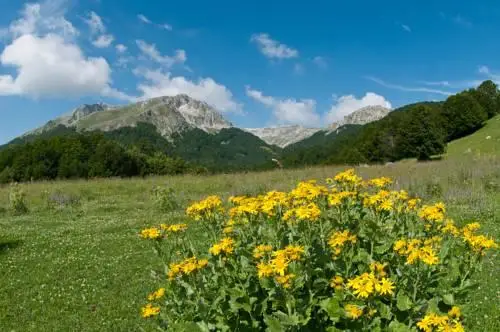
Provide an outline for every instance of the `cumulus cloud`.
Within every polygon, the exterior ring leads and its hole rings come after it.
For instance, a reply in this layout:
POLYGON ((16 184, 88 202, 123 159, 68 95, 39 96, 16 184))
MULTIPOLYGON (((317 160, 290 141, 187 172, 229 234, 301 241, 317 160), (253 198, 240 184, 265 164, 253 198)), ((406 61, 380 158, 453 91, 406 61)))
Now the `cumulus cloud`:
POLYGON ((149 44, 142 40, 137 40, 136 43, 142 53, 156 62, 163 65, 167 67, 171 67, 175 64, 180 64, 184 63, 187 59, 186 52, 183 50, 176 50, 175 56, 163 56, 157 49, 155 44, 149 44))
POLYGON ((274 118, 278 124, 295 124, 307 126, 316 126, 320 125, 321 121, 320 115, 316 111, 316 101, 309 99, 305 99, 297 100, 292 98, 282 99, 269 96, 265 96, 262 92, 251 88, 250 86, 246 86, 246 95, 267 107, 272 109, 274 118))
POLYGON ((326 122, 331 123, 341 120, 346 116, 359 109, 368 106, 382 106, 388 108, 392 108, 392 104, 382 96, 372 92, 369 92, 359 99, 358 99, 353 95, 347 95, 339 97, 334 97, 335 102, 332 106, 328 112, 325 117, 326 122))
POLYGON ((84 20, 87 25, 88 25, 90 29, 93 34, 103 33, 107 32, 104 24, 100 16, 94 12, 92 12, 94 11, 90 12, 88 17, 84 20))
POLYGON ((0 94, 30 95, 36 97, 47 95, 57 95, 62 96, 69 95, 98 94, 110 83, 110 67, 104 58, 85 58, 80 49, 76 46, 67 42, 59 36, 51 34, 44 37, 38 37, 28 34, 20 37, 4 49, 0 57, 1 65, 16 67, 17 76, 5 75, 0 76, 0 94))
POLYGON ((12 68, 15 74, 0 74, 0 95, 14 95, 37 97, 57 96, 61 97, 91 95, 106 95, 121 99, 130 100, 131 98, 111 87, 111 70, 106 60, 101 57, 87 57, 71 37, 78 33, 71 23, 64 18, 64 1, 58 0, 48 0, 40 4, 26 4, 21 13, 21 17, 9 26, 9 35, 12 39, 0 54, 0 66, 12 68))
POLYGON ((286 45, 279 42, 275 40, 271 39, 269 35, 265 33, 261 33, 252 35, 251 42, 254 42, 258 47, 262 54, 269 58, 285 59, 298 57, 299 53, 296 49, 291 48, 286 45))
POLYGON ((84 20, 89 27, 92 35, 100 34, 99 36, 91 41, 93 45, 98 48, 106 48, 110 46, 114 40, 114 36, 110 34, 105 34, 107 29, 103 22, 102 18, 96 13, 92 11, 89 15, 90 16, 84 20))
POLYGON ((174 96, 180 94, 185 94, 193 98, 207 103, 222 112, 229 112, 240 113, 242 108, 240 104, 236 102, 230 90, 226 87, 216 82, 211 78, 201 78, 196 81, 192 81, 182 76, 173 77, 170 73, 165 73, 159 70, 137 69, 134 74, 144 77, 147 81, 138 85, 138 90, 142 92, 141 99, 145 99, 163 96, 174 96))
POLYGON ((28 34, 36 34, 57 33, 65 38, 69 38, 78 35, 78 30, 73 26, 71 22, 67 21, 64 16, 65 12, 65 0, 47 0, 41 3, 30 3, 26 4, 21 12, 21 18, 11 23, 8 29, 13 38, 16 38, 28 34))
POLYGON ((127 51, 127 47, 125 45, 121 44, 117 44, 115 47, 118 53, 123 53, 127 51))
POLYGON ((92 42, 92 43, 95 47, 100 48, 106 48, 110 46, 114 40, 114 37, 111 35, 102 35, 92 42))

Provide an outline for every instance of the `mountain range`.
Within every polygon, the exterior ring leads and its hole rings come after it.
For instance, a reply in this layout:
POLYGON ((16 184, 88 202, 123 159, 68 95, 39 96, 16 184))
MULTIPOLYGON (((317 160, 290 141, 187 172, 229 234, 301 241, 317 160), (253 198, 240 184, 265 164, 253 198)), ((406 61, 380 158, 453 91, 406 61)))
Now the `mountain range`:
POLYGON ((88 131, 97 131, 109 132, 127 127, 135 127, 140 123, 152 124, 159 134, 170 142, 174 143, 174 137, 178 137, 189 131, 197 129, 209 134, 217 134, 223 129, 231 128, 249 133, 261 139, 266 145, 284 148, 308 138, 321 131, 331 131, 348 124, 364 124, 381 119, 389 114, 390 110, 380 106, 370 106, 357 110, 338 122, 322 128, 308 128, 298 125, 261 128, 238 128, 224 118, 222 114, 206 103, 191 98, 184 94, 171 97, 159 97, 123 106, 113 106, 100 103, 80 106, 69 113, 50 121, 43 126, 26 133, 22 137, 32 136, 42 134, 61 126, 74 129, 79 132, 88 131))

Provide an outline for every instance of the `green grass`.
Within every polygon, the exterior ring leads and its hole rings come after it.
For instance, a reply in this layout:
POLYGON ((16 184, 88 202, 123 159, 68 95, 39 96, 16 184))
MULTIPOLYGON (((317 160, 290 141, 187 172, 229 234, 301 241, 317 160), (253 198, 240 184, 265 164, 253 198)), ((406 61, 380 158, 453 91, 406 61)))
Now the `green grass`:
POLYGON ((452 142, 448 145, 447 154, 449 156, 475 156, 487 154, 493 154, 498 155, 500 152, 500 115, 487 121, 486 125, 475 133, 452 142))
MULTIPOLYGON (((142 228, 163 222, 170 223, 184 220, 183 209, 189 202, 210 194, 219 194, 225 197, 235 194, 254 194, 273 189, 289 189, 299 181, 312 178, 323 179, 342 169, 338 167, 318 167, 309 169, 211 176, 207 177, 195 176, 163 177, 143 179, 114 179, 90 181, 68 181, 24 184, 30 212, 22 216, 14 216, 7 211, 9 186, 0 187, 0 331, 122 331, 153 330, 149 323, 139 318, 139 309, 145 302, 145 295, 155 287, 150 276, 151 270, 159 264, 148 243, 138 238, 137 233, 142 228), (174 187, 181 209, 170 213, 163 213, 154 206, 151 190, 155 185, 166 185, 174 187), (80 201, 72 205, 54 209, 47 206, 47 192, 58 193, 58 197, 76 197, 80 201)), ((362 167, 357 170, 364 176, 369 177, 384 175, 394 177, 396 188, 404 188, 430 202, 442 200, 447 204, 450 215, 459 223, 480 220, 484 231, 500 240, 500 158, 483 154, 471 159, 455 152, 472 143, 453 142, 448 157, 440 161, 429 163, 404 162, 383 166, 362 167)), ((465 308, 467 329, 474 331, 500 331, 500 258, 497 250, 487 257, 483 271, 476 275, 476 280, 481 283, 480 289, 472 294, 470 302, 465 308)), ((476 134, 480 137, 487 134, 498 138, 500 123, 498 117, 476 134)), ((207 241, 195 227, 189 233, 201 242, 207 241)), ((470 137, 472 142, 480 142, 479 138, 470 137)))

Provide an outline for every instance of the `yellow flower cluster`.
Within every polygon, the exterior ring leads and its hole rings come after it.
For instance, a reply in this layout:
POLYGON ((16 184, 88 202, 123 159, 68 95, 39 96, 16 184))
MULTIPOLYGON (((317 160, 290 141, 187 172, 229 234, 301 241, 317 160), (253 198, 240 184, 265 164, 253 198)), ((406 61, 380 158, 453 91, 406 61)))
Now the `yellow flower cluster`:
POLYGON ((363 312, 363 309, 359 306, 351 304, 347 304, 344 308, 347 317, 353 319, 353 320, 357 319, 362 316, 363 312))
POLYGON ((264 195, 260 195, 256 197, 246 197, 244 196, 230 197, 229 202, 236 206, 230 209, 229 214, 231 218, 254 216, 263 213, 269 216, 273 216, 276 214, 276 210, 280 207, 284 207, 288 205, 288 197, 286 193, 277 191, 271 191, 264 195))
POLYGON ((158 239, 162 237, 161 231, 157 227, 153 227, 151 228, 143 229, 140 234, 141 237, 145 239, 154 239, 154 240, 158 239))
POLYGON ((376 293, 380 295, 393 295, 395 286, 393 281, 385 277, 384 265, 375 265, 374 268, 380 272, 373 271, 369 273, 366 272, 360 275, 348 280, 347 287, 353 290, 354 295, 355 295, 359 298, 367 298, 371 295, 376 293))
POLYGON ((462 229, 463 237, 466 243, 471 247, 473 251, 484 255, 486 249, 497 248, 498 246, 492 238, 482 235, 475 235, 475 231, 480 228, 480 223, 472 223, 467 225, 462 229))
POLYGON ((290 192, 289 197, 293 201, 293 205, 301 205, 308 201, 312 201, 328 194, 328 189, 324 186, 318 185, 315 180, 309 180, 311 181, 300 182, 297 187, 290 192))
POLYGON ((458 236, 460 235, 460 231, 455 225, 454 221, 450 219, 447 219, 440 228, 440 231, 444 234, 450 234, 454 236, 458 236))
POLYGON ((275 280, 281 285, 285 288, 291 287, 291 282, 295 275, 293 274, 287 274, 286 271, 288 267, 291 262, 300 260, 305 252, 302 246, 289 245, 283 249, 275 251, 271 253, 272 259, 268 262, 260 261, 257 265, 258 278, 264 278, 274 276, 275 280))
POLYGON ((393 183, 392 179, 391 179, 387 177, 381 177, 379 178, 375 178, 370 180, 366 182, 366 185, 380 188, 384 188, 393 183))
POLYGON ((417 327, 421 330, 425 332, 441 331, 446 332, 464 332, 465 330, 459 319, 461 316, 461 312, 459 307, 454 306, 448 313, 448 315, 438 315, 434 313, 430 313, 425 316, 417 323, 417 327))
POLYGON ((436 250, 441 240, 441 238, 437 236, 423 240, 419 239, 403 239, 397 240, 394 244, 393 248, 399 255, 406 256, 406 264, 414 264, 419 260, 423 262, 428 265, 434 265, 438 264, 439 260, 437 255, 436 250))
POLYGON ((334 256, 338 256, 341 253, 344 246, 347 242, 350 242, 351 244, 355 244, 357 240, 357 236, 356 235, 351 233, 347 230, 343 231, 338 231, 332 234, 328 242, 329 245, 333 251, 334 252, 334 256))
POLYGON ((210 254, 217 256, 221 254, 231 255, 234 251, 234 241, 232 238, 226 237, 221 240, 217 243, 212 246, 209 250, 210 254))
POLYGON ((330 281, 330 286, 335 289, 338 290, 342 290, 344 285, 344 280, 342 276, 338 275, 336 276, 334 276, 330 281))
POLYGON ((147 298, 149 300, 147 301, 152 301, 157 300, 163 297, 165 293, 165 288, 159 288, 159 289, 149 294, 147 298))
POLYGON ((149 303, 141 309, 141 314, 143 318, 149 318, 158 315, 160 311, 160 307, 153 306, 153 305, 149 303))
POLYGON ((187 224, 175 224, 171 225, 161 224, 160 227, 163 230, 170 233, 175 233, 182 232, 187 230, 188 226, 187 224))
POLYGON ((283 220, 287 222, 291 222, 295 220, 306 221, 315 221, 319 219, 321 215, 321 210, 316 203, 310 203, 309 204, 300 206, 287 210, 283 216, 283 220))
POLYGON ((198 221, 204 218, 209 218, 213 216, 217 212, 221 212, 223 211, 221 199, 217 196, 213 195, 206 198, 198 202, 193 204, 187 208, 186 213, 189 216, 198 221))
POLYGON ((352 198, 356 197, 357 192, 351 191, 342 191, 338 192, 334 192, 328 195, 328 202, 330 206, 339 206, 346 202, 348 198, 352 198))
POLYGON ((426 221, 431 222, 439 223, 444 221, 445 217, 445 213, 446 211, 444 203, 440 202, 433 205, 424 205, 420 210, 418 214, 419 217, 426 221))
POLYGON ((407 192, 403 190, 399 191, 389 191, 383 189, 372 195, 366 195, 363 201, 363 205, 369 208, 373 208, 377 211, 384 211, 389 212, 394 210, 400 212, 404 209, 404 210, 409 211, 414 210, 418 203, 418 199, 409 199, 407 192))
POLYGON ((172 280, 179 276, 188 275, 201 269, 208 265, 208 260, 204 259, 199 260, 195 257, 192 257, 178 263, 171 263, 169 266, 169 271, 167 275, 169 280, 172 280))
POLYGON ((272 246, 270 245, 265 245, 261 244, 254 248, 253 253, 253 257, 256 259, 260 259, 264 257, 265 253, 273 251, 272 250, 272 246))
POLYGON ((345 171, 339 173, 332 179, 336 182, 340 184, 352 185, 356 186, 362 183, 362 178, 357 175, 356 174, 354 169, 349 169, 345 171))

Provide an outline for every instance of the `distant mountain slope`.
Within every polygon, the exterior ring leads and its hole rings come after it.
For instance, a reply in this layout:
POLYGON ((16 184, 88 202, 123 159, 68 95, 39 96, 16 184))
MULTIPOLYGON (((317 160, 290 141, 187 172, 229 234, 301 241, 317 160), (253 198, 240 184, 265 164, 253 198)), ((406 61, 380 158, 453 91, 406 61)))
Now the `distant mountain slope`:
POLYGON ((488 120, 483 128, 470 135, 453 141, 448 144, 446 157, 469 155, 474 156, 474 155, 483 154, 500 155, 500 115, 497 116, 488 120))
POLYGON ((159 97, 125 106, 111 106, 103 104, 85 105, 77 108, 69 114, 50 121, 45 125, 25 134, 27 135, 40 134, 61 125, 67 127, 73 127, 80 131, 110 131, 125 127, 132 127, 140 123, 149 123, 155 126, 160 134, 168 138, 173 134, 197 128, 207 132, 216 132, 224 128, 228 128, 232 126, 222 115, 209 105, 181 94, 173 97, 159 97))
POLYGON ((267 143, 271 145, 275 145, 283 148, 289 145, 300 141, 306 139, 322 129, 316 128, 308 128, 296 125, 292 126, 273 127, 263 128, 248 128, 242 129, 251 133, 256 136, 260 138, 267 143))
POLYGON ((342 126, 347 125, 362 125, 379 120, 387 116, 391 110, 385 107, 377 105, 372 106, 367 106, 357 110, 346 116, 340 121, 332 124, 330 127, 332 129, 336 129, 342 126))

